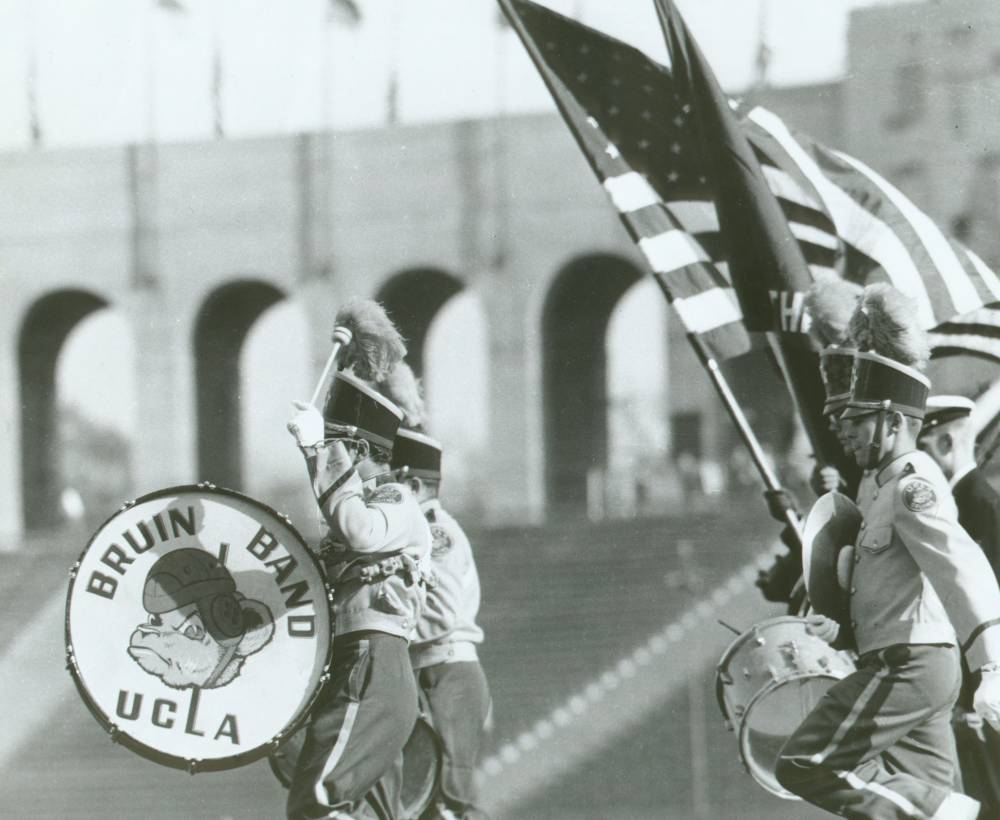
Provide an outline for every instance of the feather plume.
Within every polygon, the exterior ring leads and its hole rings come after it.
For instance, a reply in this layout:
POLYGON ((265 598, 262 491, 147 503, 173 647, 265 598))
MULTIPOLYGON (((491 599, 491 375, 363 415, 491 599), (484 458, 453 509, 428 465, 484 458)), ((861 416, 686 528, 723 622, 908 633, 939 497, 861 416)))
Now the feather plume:
POLYGON ((849 326, 849 336, 858 350, 875 352, 905 365, 922 369, 926 366, 930 356, 929 339, 918 323, 918 312, 914 300, 886 283, 878 283, 869 286, 865 289, 851 318, 849 326))
POLYGON ((811 318, 810 335, 823 347, 834 345, 843 346, 847 338, 849 322, 863 290, 861 286, 833 274, 816 280, 805 296, 805 305, 811 318))
POLYGON ((380 392, 392 401, 403 411, 404 415, 402 426, 412 429, 420 428, 424 423, 425 405, 422 393, 422 386, 409 365, 401 361, 392 370, 383 381, 377 385, 380 392))
POLYGON ((340 363, 343 368, 351 368, 358 377, 372 383, 384 381, 393 368, 406 354, 405 342, 381 304, 373 300, 356 299, 347 303, 336 315, 335 326, 347 327, 352 333, 352 338, 340 363))

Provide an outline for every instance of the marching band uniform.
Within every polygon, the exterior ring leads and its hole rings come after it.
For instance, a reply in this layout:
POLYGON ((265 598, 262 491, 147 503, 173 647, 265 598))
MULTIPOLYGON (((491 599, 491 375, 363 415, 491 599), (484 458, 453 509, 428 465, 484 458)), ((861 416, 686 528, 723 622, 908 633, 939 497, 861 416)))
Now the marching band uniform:
MULTIPOLYGON (((959 522, 984 552, 996 576, 1000 579, 1000 498, 976 465, 973 453, 972 429, 965 429, 976 404, 966 397, 941 395, 929 397, 925 422, 920 435, 920 447, 938 462, 947 477, 957 508, 959 522), (943 436, 947 436, 947 451, 940 449, 943 436)), ((979 820, 1000 820, 1000 735, 980 718, 973 709, 973 695, 981 677, 963 664, 963 685, 954 716, 954 729, 964 791, 984 804, 979 820)))
MULTIPOLYGON (((950 715, 960 687, 959 645, 976 668, 1000 658, 1000 591, 981 551, 958 524, 957 513, 942 472, 927 455, 915 450, 879 459, 877 468, 864 477, 857 496, 864 520, 855 545, 849 591, 851 619, 859 654, 857 671, 832 686, 787 742, 779 755, 776 773, 784 788, 829 811, 857 818, 974 818, 979 804, 952 790, 955 772, 950 715)), ((844 419, 879 414, 875 437, 879 442, 890 412, 921 420, 930 384, 917 370, 875 353, 859 352, 854 357, 851 394, 844 419)), ((992 679, 980 705, 991 720, 996 719, 996 679, 992 679)))
MULTIPOLYGON (((815 282, 806 295, 805 303, 810 319, 809 334, 820 349, 819 367, 825 394, 823 413, 843 445, 838 425, 839 416, 847 404, 850 392, 850 380, 854 350, 848 347, 848 326, 862 289, 854 283, 836 277, 815 282)), ((802 609, 804 589, 798 582, 803 572, 801 546, 797 536, 787 525, 780 535, 788 553, 778 557, 768 570, 760 572, 756 583, 767 601, 788 602, 789 614, 796 614, 802 609)), ((852 498, 856 495, 860 472, 841 464, 842 469, 817 462, 810 476, 809 486, 818 497, 833 488, 852 498), (831 476, 837 487, 828 487, 831 476)), ((794 505, 785 492, 780 490, 776 493, 765 493, 770 513, 775 520, 785 524, 787 510, 794 510, 794 505)))
MULTIPOLYGON (((417 718, 418 706, 407 646, 422 611, 431 543, 429 527, 409 488, 392 482, 373 488, 363 479, 341 441, 347 438, 362 448, 390 453, 402 414, 397 407, 355 376, 337 372, 324 408, 325 438, 302 447, 318 503, 330 531, 321 546, 321 557, 334 590, 333 607, 335 634, 331 675, 314 705, 305 741, 289 790, 288 818, 330 818, 369 817, 372 809, 379 818, 398 817, 403 749, 417 718)), ((297 416, 290 425, 307 423, 312 420, 297 416)))
MULTIPOLYGON (((433 543, 431 555, 434 577, 410 652, 413 669, 428 706, 435 728, 442 740, 444 754, 441 781, 441 800, 435 813, 424 817, 451 818, 470 818, 484 816, 474 805, 475 791, 474 774, 490 704, 489 691, 485 675, 478 659, 477 646, 483 639, 483 632, 476 622, 480 601, 480 582, 469 540, 457 521, 445 511, 437 497, 430 497, 420 503, 430 527, 433 543)), ((397 435, 391 466, 400 478, 414 477, 434 485, 441 481, 441 447, 437 441, 416 431, 401 428, 397 435)))

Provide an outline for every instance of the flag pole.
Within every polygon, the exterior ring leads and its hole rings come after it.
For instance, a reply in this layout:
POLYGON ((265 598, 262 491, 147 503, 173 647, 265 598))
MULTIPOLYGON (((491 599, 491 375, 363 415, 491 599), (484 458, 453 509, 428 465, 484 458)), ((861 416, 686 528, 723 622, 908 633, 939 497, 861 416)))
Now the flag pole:
MULTIPOLYGON (((701 338, 696 333, 686 333, 687 337, 698 359, 707 372, 712 383, 751 457, 757 470, 769 493, 778 493, 783 489, 779 479, 771 467, 757 437, 729 385, 716 359, 710 354, 701 338)), ((801 546, 802 542, 801 524, 794 510, 787 508, 783 511, 785 521, 795 535, 801 546)))

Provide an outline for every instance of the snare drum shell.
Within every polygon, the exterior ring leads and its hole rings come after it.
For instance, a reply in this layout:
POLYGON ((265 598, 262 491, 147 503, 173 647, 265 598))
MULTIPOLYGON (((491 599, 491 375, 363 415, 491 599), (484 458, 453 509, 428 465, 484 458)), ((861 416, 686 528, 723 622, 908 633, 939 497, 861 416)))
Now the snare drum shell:
MULTIPOLYGON (((90 712, 114 741, 158 764, 195 773, 224 770, 243 766, 275 751, 283 738, 295 732, 302 725, 318 695, 330 665, 332 649, 332 620, 324 570, 290 520, 265 504, 241 493, 206 484, 172 486, 149 493, 125 504, 97 528, 70 573, 66 602, 65 631, 67 666, 79 694, 90 712), (260 526, 280 535, 278 546, 269 558, 294 557, 298 574, 292 580, 304 579, 310 594, 312 670, 307 677, 315 683, 297 695, 299 705, 282 726, 252 748, 213 757, 179 754, 176 749, 166 750, 129 733, 134 724, 121 717, 121 692, 116 715, 102 687, 119 685, 117 681, 97 681, 84 670, 94 668, 94 660, 81 658, 81 646, 98 642, 82 636, 90 626, 88 619, 74 616, 93 581, 94 554, 125 543, 120 525, 131 519, 129 514, 162 505, 181 497, 224 509, 228 504, 245 515, 244 527, 260 526)), ((150 676, 146 692, 129 692, 124 703, 139 716, 135 721, 156 716, 156 703, 169 702, 173 711, 161 710, 159 717, 170 716, 171 727, 203 735, 215 731, 225 732, 236 723, 201 728, 193 724, 199 704, 226 694, 225 687, 213 688, 163 686, 150 676)), ((125 566, 142 580, 144 569, 175 548, 199 548, 186 533, 173 544, 170 538, 151 546, 125 566)), ((127 590, 121 585, 115 595, 136 619, 148 614, 142 611, 143 587, 137 584, 127 590)), ((248 658, 237 677, 249 675, 252 666, 282 666, 271 662, 278 642, 265 648, 272 657, 248 658)), ((269 601, 275 624, 274 636, 279 636, 280 620, 292 610, 281 612, 280 606, 269 601)), ((238 547, 246 546, 234 541, 232 547, 226 542, 223 557, 231 561, 238 547)), ((142 533, 152 533, 152 540, 157 541, 157 529, 151 522, 142 533)), ((266 697, 258 690, 255 697, 257 709, 265 703, 266 697)), ((109 569, 106 574, 122 585, 122 579, 109 569)), ((260 572, 275 571, 261 562, 260 572)), ((106 625, 94 622, 93 629, 104 629, 106 625)), ((134 677, 136 671, 126 662, 125 666, 134 677)), ((114 669, 109 669, 108 677, 115 678, 114 669)), ((128 646, 114 647, 125 653, 128 646)))
MULTIPOLYGON (((717 675, 717 697, 720 709, 730 730, 737 732, 740 757, 745 769, 767 791, 784 799, 799 799, 779 787, 771 772, 761 771, 750 762, 756 759, 750 748, 750 726, 752 717, 759 706, 783 687, 827 678, 831 685, 854 671, 854 663, 843 653, 836 650, 817 637, 807 633, 807 620, 793 616, 781 616, 761 622, 739 636, 728 646, 719 661, 717 675)), ((776 728, 765 729, 773 738, 776 728)))

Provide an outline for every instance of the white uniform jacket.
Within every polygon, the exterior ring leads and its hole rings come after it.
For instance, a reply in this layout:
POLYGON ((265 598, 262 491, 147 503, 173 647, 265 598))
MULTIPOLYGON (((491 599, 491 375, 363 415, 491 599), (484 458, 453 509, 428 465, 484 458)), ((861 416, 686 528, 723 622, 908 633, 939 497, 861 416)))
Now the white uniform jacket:
POLYGON ((333 609, 336 636, 360 630, 376 630, 410 639, 423 609, 426 592, 425 581, 431 577, 430 561, 431 536, 428 524, 414 496, 406 485, 386 483, 369 492, 365 491, 360 477, 352 466, 346 470, 342 444, 306 450, 314 491, 329 531, 321 546, 321 557, 334 592, 333 609))
POLYGON ((937 464, 925 453, 915 451, 898 457, 880 471, 866 473, 858 492, 858 505, 864 518, 856 544, 850 590, 852 623, 860 654, 898 643, 921 644, 933 643, 954 644, 956 639, 974 670, 987 661, 1000 661, 1000 591, 995 577, 981 549, 958 523, 956 507, 947 481, 937 464))
POLYGON ((478 660, 476 645, 483 641, 483 632, 476 622, 480 601, 480 582, 469 540, 457 521, 441 507, 437 499, 423 503, 422 508, 430 525, 433 543, 431 564, 435 579, 427 594, 427 599, 410 652, 414 670, 442 663, 478 660))

